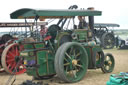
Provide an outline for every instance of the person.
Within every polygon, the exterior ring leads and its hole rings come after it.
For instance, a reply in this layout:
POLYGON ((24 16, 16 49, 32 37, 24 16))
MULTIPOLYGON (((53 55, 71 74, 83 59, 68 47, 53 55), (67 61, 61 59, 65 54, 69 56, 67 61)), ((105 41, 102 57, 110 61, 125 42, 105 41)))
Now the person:
POLYGON ((41 25, 41 28, 40 33, 43 38, 47 32, 48 28, 47 30, 47 26, 46 28, 45 25, 41 25))
POLYGON ((116 39, 115 37, 116 44, 116 48, 118 48, 119 44, 119 36, 117 35, 116 39))
POLYGON ((87 28, 87 24, 85 20, 85 16, 78 16, 79 23, 78 28, 81 29, 87 28))

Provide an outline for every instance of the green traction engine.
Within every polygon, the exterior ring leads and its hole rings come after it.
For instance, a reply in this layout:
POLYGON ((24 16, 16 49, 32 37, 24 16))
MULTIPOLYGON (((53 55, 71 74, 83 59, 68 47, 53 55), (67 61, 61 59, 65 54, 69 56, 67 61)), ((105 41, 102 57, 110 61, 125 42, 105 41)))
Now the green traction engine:
POLYGON ((61 79, 66 82, 76 82, 81 80, 85 75, 87 71, 87 69, 96 69, 101 68, 101 69, 104 73, 108 73, 113 71, 115 62, 114 63, 114 58, 112 54, 109 53, 105 54, 104 53, 99 44, 96 42, 94 34, 93 36, 94 20, 94 16, 98 16, 101 15, 101 11, 91 10, 93 9, 81 10, 72 10, 73 8, 72 9, 64 10, 45 10, 25 9, 20 9, 12 13, 11 14, 11 18, 14 19, 35 19, 36 23, 38 20, 45 19, 53 19, 58 20, 58 24, 53 24, 49 26, 46 34, 42 36, 39 33, 39 37, 28 42, 21 42, 24 46, 24 51, 20 51, 20 56, 24 57, 24 63, 26 67, 27 71, 26 72, 28 75, 33 76, 36 78, 40 78, 41 79, 46 78, 50 78, 56 75, 61 79), (87 27, 80 28, 80 27, 76 25, 75 20, 75 16, 77 19, 77 16, 84 16, 88 17, 88 22, 87 27), (73 25, 74 26, 69 26, 69 25, 73 25), (71 22, 72 19, 72 24, 71 22))

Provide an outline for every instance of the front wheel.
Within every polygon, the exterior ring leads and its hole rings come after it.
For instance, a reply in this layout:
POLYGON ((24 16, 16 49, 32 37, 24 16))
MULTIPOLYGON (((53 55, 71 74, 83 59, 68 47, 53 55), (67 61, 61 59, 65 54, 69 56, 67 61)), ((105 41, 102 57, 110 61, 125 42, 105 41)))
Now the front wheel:
POLYGON ((62 46, 61 45, 58 49, 55 56, 55 70, 58 77, 64 81, 69 82, 76 82, 82 79, 85 75, 87 71, 88 65, 88 56, 86 50, 82 47, 83 46, 79 44, 74 42, 66 42, 68 43, 64 43, 62 46))
POLYGON ((114 70, 115 62, 113 55, 109 53, 108 53, 106 54, 105 55, 104 64, 101 68, 101 70, 105 73, 110 73, 114 70))

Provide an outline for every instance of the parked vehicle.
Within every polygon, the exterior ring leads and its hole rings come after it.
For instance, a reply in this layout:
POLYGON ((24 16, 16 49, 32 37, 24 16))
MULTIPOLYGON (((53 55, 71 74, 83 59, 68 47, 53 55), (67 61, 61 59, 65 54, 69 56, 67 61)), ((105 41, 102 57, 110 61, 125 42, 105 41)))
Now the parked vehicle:
MULTIPOLYGON (((87 71, 87 69, 96 69, 101 68, 101 69, 104 73, 108 73, 113 71, 115 63, 113 55, 109 53, 105 54, 104 53, 100 46, 93 40, 94 38, 92 31, 94 28, 94 16, 99 16, 101 15, 101 11, 97 11, 92 8, 88 8, 87 10, 77 10, 73 9, 63 10, 43 10, 29 9, 25 8, 27 9, 21 9, 17 10, 10 14, 11 19, 35 19, 36 24, 38 20, 39 19, 59 19, 58 23, 57 24, 53 24, 49 26, 46 34, 43 38, 41 42, 41 40, 38 40, 42 38, 38 37, 39 39, 35 39, 35 41, 29 42, 21 42, 24 47, 24 51, 22 51, 21 50, 19 58, 21 55, 24 59, 24 63, 26 67, 27 71, 26 72, 28 75, 33 76, 36 78, 50 78, 57 74, 57 76, 61 79, 66 82, 76 82, 82 80, 85 75, 87 71), (89 20, 89 27, 85 28, 85 27, 80 28, 76 28, 79 27, 75 25, 75 21, 74 18, 78 16, 87 16, 89 20), (64 30, 63 26, 63 22, 65 21, 69 22, 64 30), (69 24, 71 25, 72 25, 73 30, 68 28, 69 24), (70 24, 71 20, 74 24, 70 24)), ((75 6, 71 6, 72 9, 75 6)))
POLYGON ((103 47, 105 49, 110 49, 114 48, 115 44, 116 44, 115 35, 113 31, 108 28, 113 27, 114 28, 115 27, 119 27, 120 25, 119 24, 107 23, 95 23, 94 26, 94 33, 95 37, 99 39, 100 41, 101 47, 103 47))

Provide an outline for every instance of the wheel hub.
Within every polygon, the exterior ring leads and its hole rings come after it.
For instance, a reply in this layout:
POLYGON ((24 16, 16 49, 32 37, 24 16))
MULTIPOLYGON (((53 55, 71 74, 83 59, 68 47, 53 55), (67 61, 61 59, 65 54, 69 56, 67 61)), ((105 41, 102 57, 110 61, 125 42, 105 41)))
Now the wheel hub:
POLYGON ((77 65, 78 61, 74 59, 73 61, 72 59, 72 64, 75 65, 77 65))
POLYGON ((112 64, 112 62, 110 61, 105 61, 105 65, 107 65, 111 66, 112 64))
POLYGON ((109 38, 108 42, 110 43, 111 41, 109 38))
POLYGON ((108 61, 108 65, 110 65, 111 67, 112 63, 111 61, 110 61, 108 61))
POLYGON ((17 63, 20 59, 20 57, 19 56, 15 56, 15 62, 17 63))

